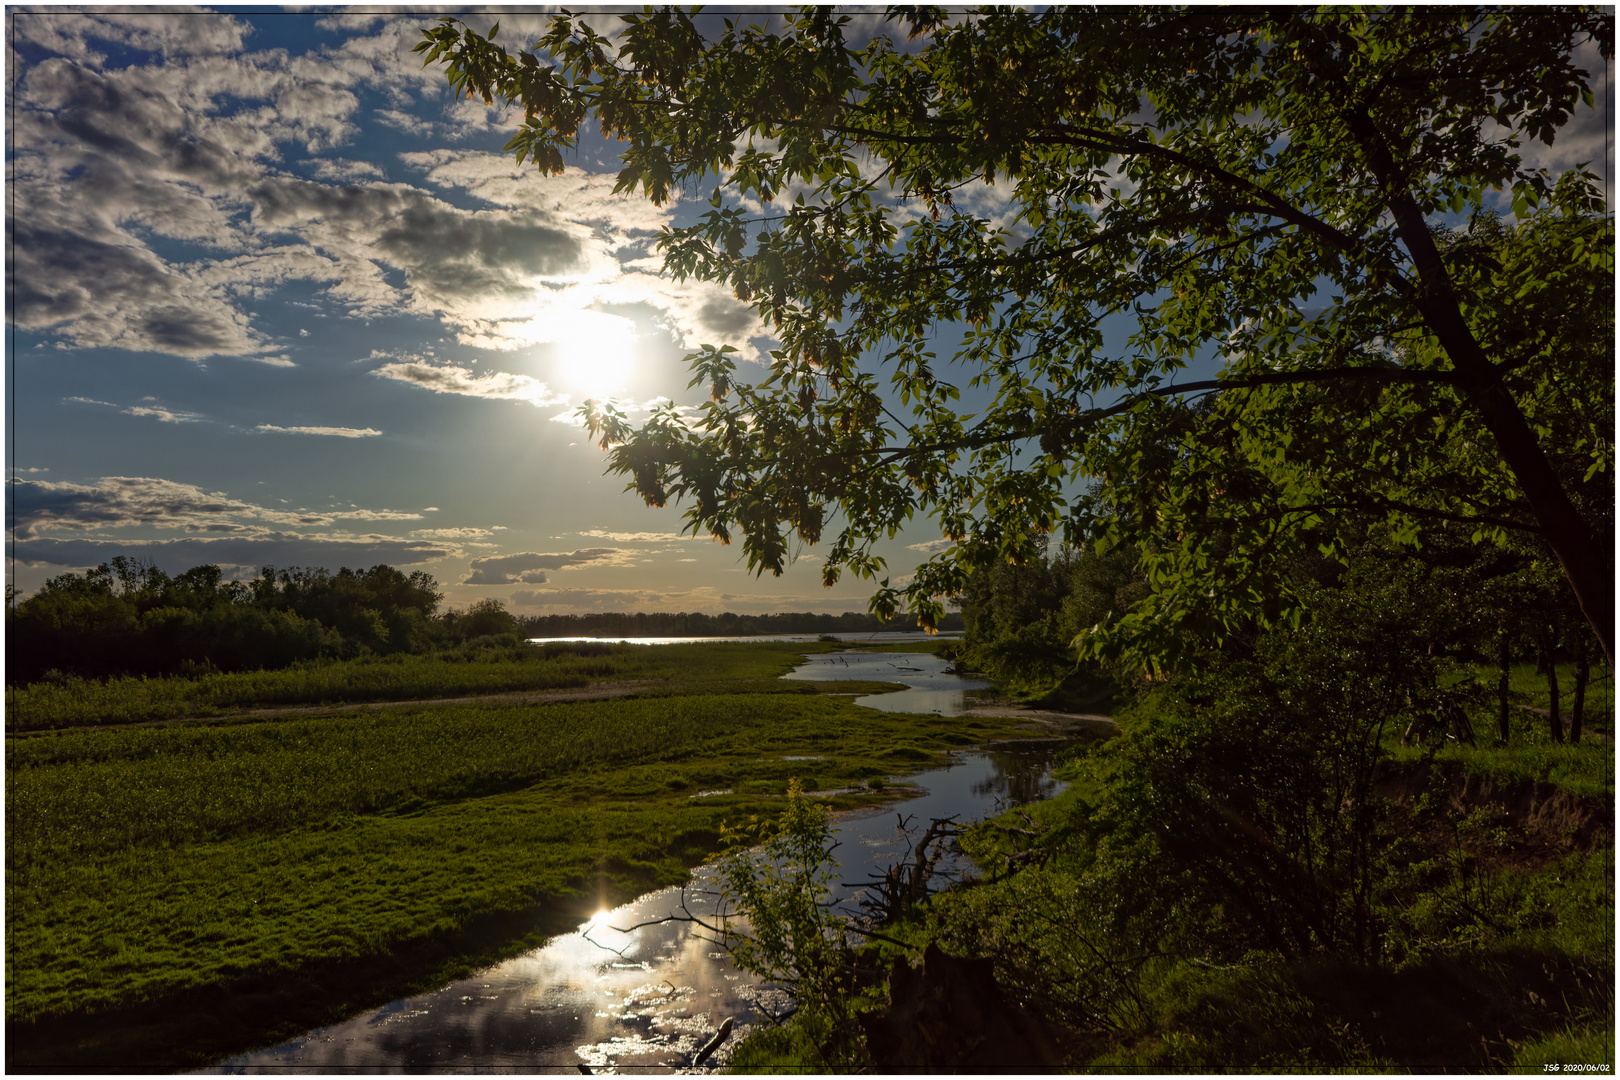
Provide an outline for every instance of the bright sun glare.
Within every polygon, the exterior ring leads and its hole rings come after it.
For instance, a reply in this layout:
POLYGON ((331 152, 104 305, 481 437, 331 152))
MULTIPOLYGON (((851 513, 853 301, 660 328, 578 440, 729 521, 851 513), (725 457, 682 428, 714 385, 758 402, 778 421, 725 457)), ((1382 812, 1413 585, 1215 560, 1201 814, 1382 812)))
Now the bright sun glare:
POLYGON ((553 345, 556 360, 555 377, 558 388, 570 393, 576 401, 626 396, 635 369, 636 339, 634 324, 623 317, 587 311, 579 313, 553 345))

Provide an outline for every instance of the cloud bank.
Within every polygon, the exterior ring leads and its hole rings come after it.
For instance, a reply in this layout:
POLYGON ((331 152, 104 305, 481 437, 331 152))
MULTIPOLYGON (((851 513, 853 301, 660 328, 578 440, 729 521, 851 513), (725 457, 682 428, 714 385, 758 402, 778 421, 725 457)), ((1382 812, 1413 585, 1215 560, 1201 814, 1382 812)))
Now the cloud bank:
POLYGON ((545 572, 574 567, 622 563, 626 553, 617 548, 585 548, 565 553, 518 552, 514 554, 472 559, 470 566, 470 574, 460 582, 467 585, 541 584, 548 580, 545 572))

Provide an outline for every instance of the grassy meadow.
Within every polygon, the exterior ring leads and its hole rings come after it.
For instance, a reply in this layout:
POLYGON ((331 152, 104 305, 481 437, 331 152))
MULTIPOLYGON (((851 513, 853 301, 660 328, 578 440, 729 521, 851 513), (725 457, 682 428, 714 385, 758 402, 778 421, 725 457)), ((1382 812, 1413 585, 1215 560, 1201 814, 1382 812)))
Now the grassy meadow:
MULTIPOLYGON (((19 1071, 171 1070, 204 1066, 236 1051, 273 1042, 378 1002, 435 985, 571 927, 598 905, 676 882, 717 846, 721 822, 775 810, 791 776, 811 790, 855 789, 831 798, 840 807, 877 799, 878 780, 925 767, 949 749, 1006 734, 1011 721, 878 715, 834 696, 851 685, 780 682, 806 646, 720 643, 440 662, 352 663, 357 700, 385 697, 377 672, 399 672, 395 695, 416 698, 584 683, 645 682, 634 697, 549 703, 449 702, 390 709, 91 726, 86 693, 77 707, 8 714, 7 779, 7 1068, 19 1071)), ((339 698, 343 665, 325 665, 308 683, 309 671, 258 675, 273 697, 254 699, 251 678, 219 674, 192 680, 116 680, 102 689, 129 705, 113 717, 126 723, 143 709, 245 706, 339 698)))
POLYGON ((500 644, 423 654, 401 653, 350 660, 306 661, 282 669, 165 677, 124 676, 101 680, 66 676, 6 689, 6 727, 7 733, 220 716, 247 710, 586 689, 597 683, 614 683, 621 689, 655 685, 658 693, 736 689, 739 680, 767 680, 761 690, 785 690, 774 682, 783 670, 783 659, 832 647, 821 643, 794 646, 736 642, 717 642, 653 647, 602 643, 556 643, 543 646, 500 644))

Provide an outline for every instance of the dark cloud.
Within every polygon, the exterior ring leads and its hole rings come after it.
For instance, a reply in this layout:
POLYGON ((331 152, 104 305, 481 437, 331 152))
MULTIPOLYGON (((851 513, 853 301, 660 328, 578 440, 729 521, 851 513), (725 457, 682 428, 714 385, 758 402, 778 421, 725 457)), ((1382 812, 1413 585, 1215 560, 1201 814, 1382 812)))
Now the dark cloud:
POLYGON ((77 569, 96 566, 118 555, 145 560, 171 575, 204 564, 289 567, 293 566, 366 568, 377 564, 408 565, 432 562, 455 554, 453 548, 423 542, 369 538, 353 540, 317 539, 280 534, 253 538, 190 538, 153 542, 42 538, 19 541, 14 546, 15 556, 26 565, 46 565, 77 569))
POLYGON ((758 331, 758 315, 748 306, 734 299, 724 296, 711 296, 702 302, 698 310, 699 325, 707 332, 727 341, 740 341, 758 331))
POLYGON ((105 477, 93 484, 11 479, 8 524, 18 539, 31 539, 44 527, 84 530, 138 526, 207 531, 216 526, 226 526, 237 532, 244 520, 285 525, 329 525, 338 520, 388 521, 419 520, 420 513, 355 508, 323 511, 271 509, 215 492, 209 493, 193 485, 151 477, 105 477))
POLYGON ((258 508, 219 493, 207 493, 193 486, 150 478, 110 477, 97 485, 11 480, 7 524, 19 538, 31 538, 40 526, 51 525, 82 529, 124 525, 167 525, 204 524, 210 519, 230 515, 253 516, 258 508))
POLYGON ((469 575, 460 583, 467 585, 505 585, 518 583, 539 584, 546 582, 547 578, 543 571, 588 565, 597 565, 619 561, 625 553, 619 548, 586 548, 567 553, 548 553, 526 552, 471 560, 469 575))
POLYGON ((465 301, 499 296, 528 296, 533 290, 532 278, 566 275, 584 267, 583 237, 550 221, 504 211, 464 211, 405 184, 375 184, 336 187, 293 178, 274 177, 252 186, 247 193, 254 204, 254 220, 263 228, 295 231, 323 249, 357 258, 374 258, 405 271, 408 285, 428 306, 454 309, 465 301))
POLYGON ((23 97, 31 107, 30 119, 39 126, 35 136, 118 164, 123 170, 144 176, 163 175, 211 188, 230 187, 258 171, 226 144, 198 130, 191 117, 164 94, 150 91, 61 59, 51 59, 28 71, 23 97))
POLYGON ((13 322, 26 329, 44 329, 65 324, 69 338, 82 346, 106 346, 197 358, 258 352, 263 347, 244 316, 195 280, 174 273, 150 251, 65 229, 43 227, 20 219, 13 222, 13 322))

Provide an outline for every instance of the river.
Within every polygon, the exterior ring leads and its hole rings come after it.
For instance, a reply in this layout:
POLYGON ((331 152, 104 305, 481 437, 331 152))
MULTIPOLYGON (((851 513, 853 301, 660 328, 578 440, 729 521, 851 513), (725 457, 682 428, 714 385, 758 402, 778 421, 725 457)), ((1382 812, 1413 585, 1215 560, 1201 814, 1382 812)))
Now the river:
MULTIPOLYGON (((789 1005, 783 993, 732 967, 724 952, 687 922, 670 922, 621 933, 614 930, 673 915, 710 913, 707 867, 697 870, 689 886, 651 893, 591 920, 578 931, 434 992, 404 999, 270 1048, 234 1057, 207 1071, 219 1073, 346 1072, 577 1072, 581 1064, 598 1071, 703 1072, 724 1069, 730 1049, 750 1025, 789 1005), (728 1017, 736 1024, 732 1036, 701 1070, 689 1066, 694 1054, 728 1017)), ((955 753, 949 766, 909 777, 924 793, 877 812, 848 816, 835 823, 840 882, 857 882, 905 857, 909 841, 896 825, 903 819, 926 826, 930 818, 976 819, 1013 805, 1051 796, 1062 786, 1049 775, 1055 743, 1032 740, 983 751, 955 753)), ((859 700, 891 711, 960 713, 965 692, 987 685, 949 675, 942 660, 926 654, 819 654, 789 677, 816 679, 875 679, 906 684, 909 690, 859 700)), ((852 906, 859 890, 845 885, 837 891, 852 906)))

